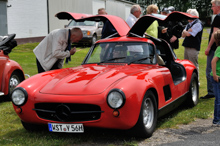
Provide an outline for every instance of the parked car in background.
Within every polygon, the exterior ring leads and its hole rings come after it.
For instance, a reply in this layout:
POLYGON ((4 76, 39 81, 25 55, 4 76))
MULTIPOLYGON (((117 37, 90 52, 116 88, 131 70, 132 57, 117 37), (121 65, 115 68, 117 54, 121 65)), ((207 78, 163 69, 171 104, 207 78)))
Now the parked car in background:
MULTIPOLYGON (((115 28, 117 32, 107 38, 97 41, 90 49, 87 55, 81 65, 77 67, 66 68, 45 72, 34 76, 24 81, 15 88, 12 94, 12 101, 14 109, 21 120, 23 127, 27 130, 38 130, 44 125, 48 126, 50 132, 70 132, 83 133, 85 127, 96 127, 117 129, 132 130, 135 137, 150 137, 153 133, 156 127, 158 117, 165 115, 176 108, 181 104, 190 107, 194 107, 198 102, 199 89, 198 84, 198 72, 194 64, 187 60, 179 60, 170 46, 166 41, 154 38, 150 36, 144 36, 146 30, 154 20, 165 21, 172 18, 181 20, 184 18, 196 18, 188 14, 184 13, 175 12, 164 20, 161 20, 151 15, 146 15, 138 19, 134 26, 130 29, 126 22, 119 17, 111 15, 93 16, 80 19, 77 21, 89 20, 102 21, 109 20, 115 28)), ((71 17, 67 13, 61 13, 57 18, 62 18, 71 17)), ((72 19, 76 19, 74 14, 72 14, 72 19)))
POLYGON ((66 26, 64 27, 69 28, 77 27, 81 28, 81 29, 83 33, 83 38, 76 44, 84 44, 93 45, 97 40, 101 39, 101 35, 103 24, 103 22, 99 22, 87 20, 83 22, 77 22, 74 20, 73 20, 66 26))
POLYGON ((8 100, 10 99, 10 95, 15 87, 21 82, 25 79, 24 73, 22 68, 21 67, 18 63, 10 59, 8 55, 15 46, 17 46, 17 42, 14 40, 15 34, 12 34, 8 36, 0 36, 0 98, 3 97, 5 97, 7 101, 8 100))

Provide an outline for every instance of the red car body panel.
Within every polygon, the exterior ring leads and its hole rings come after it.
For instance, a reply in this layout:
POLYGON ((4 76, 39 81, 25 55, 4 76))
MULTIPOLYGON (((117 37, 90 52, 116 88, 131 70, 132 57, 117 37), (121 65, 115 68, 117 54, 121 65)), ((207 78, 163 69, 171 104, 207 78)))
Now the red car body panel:
MULTIPOLYGON (((118 21, 119 17, 108 15, 103 15, 101 16, 92 16, 76 20, 80 21, 85 20, 102 20, 108 19, 115 27, 121 36, 119 37, 103 39, 96 42, 95 46, 92 47, 81 66, 50 71, 35 75, 19 84, 18 87, 24 88, 28 95, 26 103, 20 106, 13 105, 15 112, 19 107, 22 111, 17 114, 23 122, 36 124, 59 123, 81 123, 85 126, 121 129, 131 129, 138 121, 143 101, 148 90, 154 93, 157 103, 157 107, 156 111, 160 112, 168 106, 171 105, 186 95, 190 91, 191 78, 194 73, 198 74, 195 66, 189 61, 176 59, 169 45, 164 41, 156 40, 154 43, 153 38, 130 37, 130 33, 136 33, 140 35, 145 32, 141 29, 134 30, 135 26, 130 30, 123 20, 118 21), (111 43, 119 44, 126 43, 134 44, 137 43, 143 43, 150 44, 156 52, 156 43, 161 43, 166 50, 165 52, 169 60, 183 69, 183 74, 182 78, 175 83, 171 71, 168 67, 160 65, 157 62, 149 64, 139 63, 103 63, 100 61, 96 63, 87 63, 86 60, 97 45, 97 48, 102 48, 100 44, 111 43), (70 122, 55 120, 49 120, 46 118, 41 118, 36 111, 36 105, 40 103, 51 103, 68 104, 72 103, 76 104, 93 105, 97 105, 102 112, 100 118, 93 120, 70 122), (123 107, 116 109, 121 113, 117 116, 113 116, 114 109, 109 106, 107 102, 107 95, 114 89, 122 90, 126 98, 123 107), (170 98, 167 99, 164 91, 164 87, 169 87, 170 94, 170 98)), ((136 24, 139 25, 139 21, 146 21, 147 16, 143 18, 140 18, 136 24)))
POLYGON ((77 21, 89 20, 98 21, 104 21, 109 20, 110 22, 115 28, 119 35, 119 36, 123 36, 126 35, 130 28, 129 27, 125 21, 119 17, 112 15, 98 15, 86 17, 84 18, 82 15, 80 18, 80 15, 75 15, 75 13, 65 12, 59 12, 61 13, 57 13, 55 16, 59 18, 57 19, 73 19, 77 21))
POLYGON ((12 60, 9 59, 9 56, 4 54, 2 50, 0 50, 0 67, 1 65, 0 74, 0 92, 3 92, 5 96, 6 95, 8 94, 9 83, 9 79, 10 79, 12 73, 17 70, 23 73, 23 78, 25 78, 24 75, 22 67, 16 62, 12 60))
MULTIPOLYGON (((139 114, 142 101, 146 90, 151 88, 155 88, 160 99, 158 105, 158 110, 159 110, 176 100, 180 95, 186 94, 189 87, 191 76, 177 86, 174 86, 170 72, 167 68, 157 65, 156 67, 151 65, 132 65, 128 66, 114 65, 109 65, 97 66, 95 63, 90 65, 83 65, 79 67, 73 68, 62 69, 39 74, 20 83, 18 87, 24 87, 28 93, 29 99, 24 107, 22 107, 22 113, 18 114, 22 121, 30 123, 46 124, 49 122, 64 123, 62 122, 52 121, 39 118, 34 110, 29 110, 35 108, 33 104, 50 102, 59 103, 71 103, 92 104, 100 106, 102 111, 100 120, 80 122, 86 126, 121 129, 129 129, 136 124, 139 114), (106 104, 106 97, 109 91, 113 88, 121 88, 123 85, 123 90, 126 96, 126 105, 121 109, 119 109, 120 114, 118 118, 112 115, 113 110, 106 104), (164 101, 163 86, 167 84, 171 84, 172 98, 168 101, 164 101), (149 80, 149 76, 153 76, 155 77, 149 80), (134 84, 130 87, 127 83, 134 84), (134 81, 138 80, 138 82, 133 83, 134 81)), ((189 61, 182 61, 189 69, 187 74, 192 74, 194 67, 189 61)), ((67 122, 70 123, 80 123, 78 122, 67 122)), ((14 105, 15 110, 18 107, 14 105)))
POLYGON ((58 13, 54 16, 60 19, 69 19, 67 20, 74 19, 80 19, 86 17, 93 16, 90 14, 85 14, 79 13, 65 12, 60 12, 58 13))

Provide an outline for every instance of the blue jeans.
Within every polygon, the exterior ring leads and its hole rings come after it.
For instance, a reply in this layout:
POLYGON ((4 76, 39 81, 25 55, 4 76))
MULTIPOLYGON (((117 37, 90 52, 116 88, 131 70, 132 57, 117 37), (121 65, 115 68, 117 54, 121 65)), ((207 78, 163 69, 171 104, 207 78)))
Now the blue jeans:
POLYGON ((206 73, 207 85, 207 89, 208 95, 214 95, 213 86, 212 85, 211 78, 210 74, 212 69, 211 68, 211 62, 213 58, 214 54, 214 51, 212 50, 210 50, 208 57, 207 55, 207 60, 206 73))
POLYGON ((214 117, 213 122, 219 122, 220 120, 220 82, 216 82, 213 78, 213 76, 211 76, 211 81, 213 86, 215 97, 214 113, 214 117))

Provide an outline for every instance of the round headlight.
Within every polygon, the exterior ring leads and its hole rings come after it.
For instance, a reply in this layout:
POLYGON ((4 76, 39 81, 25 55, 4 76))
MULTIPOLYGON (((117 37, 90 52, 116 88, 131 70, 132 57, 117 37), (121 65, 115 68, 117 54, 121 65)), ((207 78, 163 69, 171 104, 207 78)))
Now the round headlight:
POLYGON ((110 91, 107 97, 107 102, 110 107, 114 109, 116 109, 120 108, 124 105, 125 101, 125 96, 123 92, 121 90, 117 89, 114 89, 110 91))
POLYGON ((11 98, 14 105, 19 106, 24 105, 26 103, 27 99, 27 93, 25 89, 20 87, 19 87, 15 89, 14 90, 12 93, 11 98))

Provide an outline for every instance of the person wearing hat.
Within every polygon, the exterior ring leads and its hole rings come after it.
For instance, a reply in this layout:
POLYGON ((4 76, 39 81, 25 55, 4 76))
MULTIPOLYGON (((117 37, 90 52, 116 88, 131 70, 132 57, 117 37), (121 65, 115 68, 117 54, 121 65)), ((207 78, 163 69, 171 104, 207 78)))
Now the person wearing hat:
MULTIPOLYGON (((161 38, 165 40, 171 45, 172 49, 178 49, 179 47, 179 40, 177 40, 181 37, 183 28, 184 28, 181 22, 170 21, 167 23, 165 23, 158 27, 158 38, 161 38)), ((169 6, 167 9, 166 7, 162 9, 161 14, 166 15, 166 16, 173 12, 174 10, 175 12, 175 8, 173 6, 169 6)))
POLYGON ((175 8, 172 6, 168 7, 169 8, 165 7, 164 7, 161 12, 161 14, 166 16, 172 12, 175 11, 175 8))

